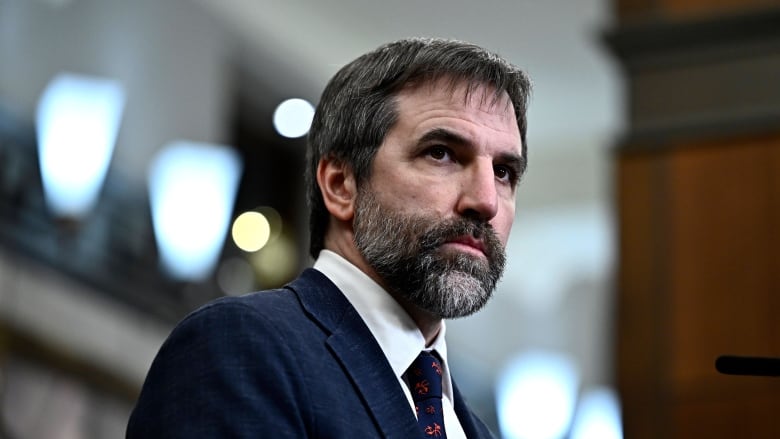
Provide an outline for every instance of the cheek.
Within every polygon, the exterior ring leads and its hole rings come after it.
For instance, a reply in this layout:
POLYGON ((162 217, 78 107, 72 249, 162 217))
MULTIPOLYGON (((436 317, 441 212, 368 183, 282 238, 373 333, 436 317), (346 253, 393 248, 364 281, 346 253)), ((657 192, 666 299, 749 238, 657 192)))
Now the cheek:
POLYGON ((502 210, 502 212, 497 215, 492 222, 494 229, 504 245, 506 246, 513 223, 515 214, 514 205, 512 205, 502 210))
POLYGON ((396 196, 399 200, 404 200, 404 204, 409 207, 426 211, 435 211, 442 215, 452 209, 446 205, 454 203, 453 189, 453 185, 434 184, 423 179, 416 179, 412 178, 401 181, 396 191, 392 191, 392 195, 396 196))

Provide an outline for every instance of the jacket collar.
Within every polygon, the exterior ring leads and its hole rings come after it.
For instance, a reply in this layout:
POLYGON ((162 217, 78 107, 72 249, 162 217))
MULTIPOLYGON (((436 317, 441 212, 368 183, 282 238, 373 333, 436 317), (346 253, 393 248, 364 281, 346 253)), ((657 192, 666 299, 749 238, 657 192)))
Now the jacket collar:
POLYGON ((366 402, 374 421, 387 438, 407 439, 420 436, 416 420, 409 407, 408 402, 390 365, 380 347, 356 311, 334 284, 317 270, 306 269, 301 276, 288 286, 296 293, 304 309, 328 334, 327 343, 334 355, 355 384, 355 388, 366 402))
MULTIPOLYGON (((339 289, 325 276, 317 270, 307 268, 300 277, 287 286, 297 295, 304 309, 328 334, 327 343, 347 374, 351 377, 357 390, 366 402, 374 421, 387 438, 407 439, 420 436, 416 419, 409 407, 406 397, 392 369, 380 347, 359 315, 339 289)), ((485 425, 473 415, 466 405, 453 379, 454 405, 456 414, 468 438, 489 438, 493 437, 485 425)))

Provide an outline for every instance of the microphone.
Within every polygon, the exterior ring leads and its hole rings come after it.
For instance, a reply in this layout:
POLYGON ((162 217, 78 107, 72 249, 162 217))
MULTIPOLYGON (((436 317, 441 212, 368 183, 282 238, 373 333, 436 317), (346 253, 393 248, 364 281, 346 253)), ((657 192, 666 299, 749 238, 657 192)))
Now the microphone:
POLYGON ((717 371, 724 374, 733 375, 760 376, 780 377, 780 358, 744 356, 727 355, 723 355, 716 358, 715 365, 717 371))

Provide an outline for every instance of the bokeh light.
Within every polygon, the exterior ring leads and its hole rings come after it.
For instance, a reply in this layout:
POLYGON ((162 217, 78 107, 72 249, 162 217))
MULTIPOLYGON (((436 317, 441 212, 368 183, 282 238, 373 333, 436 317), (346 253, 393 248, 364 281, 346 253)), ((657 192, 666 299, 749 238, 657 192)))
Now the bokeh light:
POLYGON ((263 215, 268 222, 270 227, 270 231, 269 242, 274 240, 282 233, 283 227, 283 222, 282 218, 280 214, 277 210, 272 207, 268 206, 259 206, 253 210, 263 215))
POLYGON ((259 250, 268 243, 271 233, 271 229, 270 222, 262 213, 253 211, 243 213, 237 217, 233 223, 232 230, 232 238, 237 247, 246 252, 255 252, 259 250))
POLYGON ((529 351, 520 355, 507 366, 500 377, 497 385, 498 417, 501 430, 505 438, 528 439, 558 439, 564 437, 570 426, 577 395, 577 390, 579 383, 579 374, 572 360, 562 354, 540 351, 529 351))
POLYGON ((303 99, 295 98, 283 101, 276 109, 273 116, 273 123, 275 128, 280 135, 290 138, 296 138, 305 135, 309 130, 314 114, 314 108, 311 103, 303 99))
POLYGON ((221 290, 226 294, 231 295, 240 295, 253 291, 255 284, 255 278, 254 271, 250 263, 244 257, 230 257, 221 262, 217 271, 216 281, 221 290))
POLYGON ((570 439, 622 439, 622 426, 620 404, 616 393, 613 389, 605 387, 596 387, 583 393, 572 426, 570 439))
POLYGON ((210 275, 220 254, 228 229, 234 201, 243 166, 239 155, 230 147, 200 143, 178 141, 167 145, 154 157, 149 174, 149 184, 153 226, 163 267, 178 280, 199 281, 210 275))
POLYGON ((58 216, 79 219, 88 213, 95 203, 109 167, 119 129, 125 98, 123 87, 115 80, 66 73, 56 76, 48 85, 39 99, 36 117, 36 126, 41 174, 47 205, 58 216))
POLYGON ((255 270, 257 278, 263 287, 276 287, 290 280, 295 274, 298 268, 297 266, 298 254, 293 239, 283 233, 266 245, 261 251, 254 253, 250 256, 250 260, 255 270))

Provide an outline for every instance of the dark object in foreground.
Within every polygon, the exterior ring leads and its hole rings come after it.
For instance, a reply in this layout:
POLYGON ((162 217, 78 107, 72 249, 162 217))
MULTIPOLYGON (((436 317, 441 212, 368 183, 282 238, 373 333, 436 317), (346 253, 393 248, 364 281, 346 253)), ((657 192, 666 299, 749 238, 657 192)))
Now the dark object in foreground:
POLYGON ((724 355, 716 358, 715 367, 720 373, 732 375, 765 376, 780 377, 780 358, 762 357, 735 356, 731 355, 724 355))

